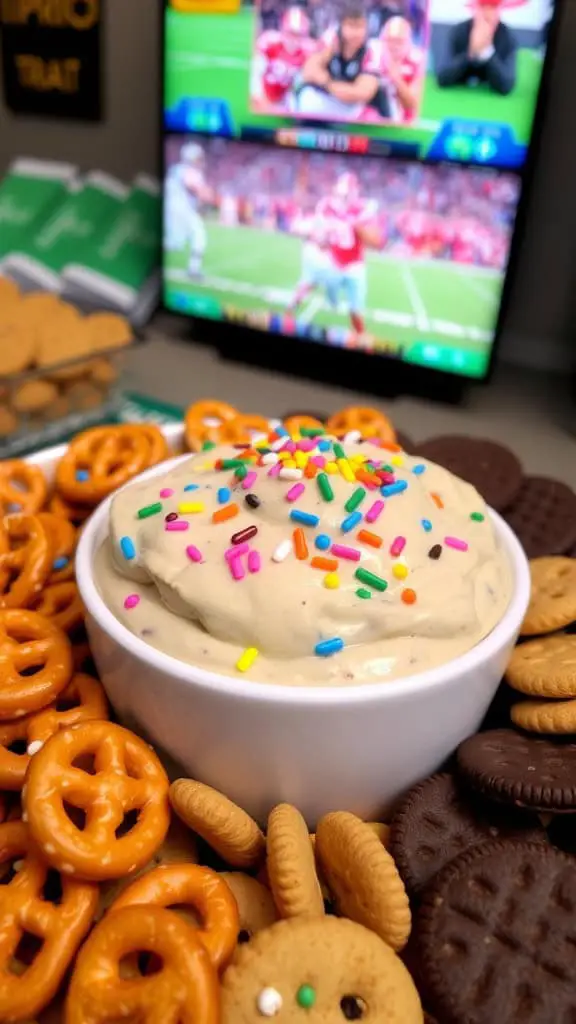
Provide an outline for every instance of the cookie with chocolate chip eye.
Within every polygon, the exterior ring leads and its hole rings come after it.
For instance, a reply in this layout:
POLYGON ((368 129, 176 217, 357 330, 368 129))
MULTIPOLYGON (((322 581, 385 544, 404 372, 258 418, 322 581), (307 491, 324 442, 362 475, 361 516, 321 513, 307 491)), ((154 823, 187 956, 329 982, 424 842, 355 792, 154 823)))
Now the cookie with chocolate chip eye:
POLYGON ((423 1024, 424 1016, 417 990, 408 971, 398 956, 376 934, 349 920, 326 916, 318 918, 294 918, 283 920, 256 934, 250 942, 240 947, 233 963, 225 972, 222 982, 221 1024, 262 1024, 264 1019, 277 1017, 285 1024, 344 1024, 348 1021, 360 1021, 364 1024, 423 1024))

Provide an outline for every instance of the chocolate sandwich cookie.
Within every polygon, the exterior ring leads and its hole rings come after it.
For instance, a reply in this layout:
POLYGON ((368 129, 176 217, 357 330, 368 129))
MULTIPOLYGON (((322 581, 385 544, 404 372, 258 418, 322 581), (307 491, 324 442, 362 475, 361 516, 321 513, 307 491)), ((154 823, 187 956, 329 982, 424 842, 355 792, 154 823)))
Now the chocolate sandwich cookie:
POLYGON ((547 555, 560 555, 569 552, 576 543, 576 495, 570 487, 560 481, 551 478, 536 476, 526 476, 512 504, 505 510, 505 519, 518 537, 528 557, 535 558, 547 555))
POLYGON ((552 847, 533 843, 509 843, 494 841, 465 852, 447 866, 427 890, 416 922, 419 958, 426 1003, 443 1024, 547 1024, 576 1020, 576 987, 574 983, 576 883, 576 861, 552 847))
POLYGON ((535 814, 501 808, 462 788, 451 774, 434 774, 410 790, 392 820, 390 851, 411 897, 418 895, 440 870, 463 851, 491 839, 506 838, 540 841, 546 838, 535 814))
POLYGON ((554 743, 546 739, 529 737, 511 729, 499 729, 473 735, 461 744, 457 752, 458 771, 465 783, 485 797, 504 804, 528 808, 541 812, 576 813, 576 743, 554 743))
POLYGON ((417 454, 444 467, 474 486, 489 505, 499 511, 508 507, 515 499, 520 489, 523 476, 522 466, 515 454, 508 448, 489 440, 456 435, 437 436, 418 445, 417 454))

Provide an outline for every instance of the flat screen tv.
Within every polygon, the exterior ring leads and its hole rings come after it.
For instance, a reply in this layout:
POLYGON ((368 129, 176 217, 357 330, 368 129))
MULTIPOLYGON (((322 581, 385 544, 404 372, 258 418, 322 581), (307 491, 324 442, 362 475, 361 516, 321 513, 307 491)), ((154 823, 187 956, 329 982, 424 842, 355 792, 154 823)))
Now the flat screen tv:
POLYGON ((233 13, 216 13, 210 0, 167 0, 164 13, 164 304, 175 312, 266 333, 269 347, 280 337, 383 356, 463 378, 484 379, 490 371, 501 317, 505 288, 531 163, 529 156, 541 119, 542 90, 559 9, 552 0, 262 0, 243 2, 233 13))

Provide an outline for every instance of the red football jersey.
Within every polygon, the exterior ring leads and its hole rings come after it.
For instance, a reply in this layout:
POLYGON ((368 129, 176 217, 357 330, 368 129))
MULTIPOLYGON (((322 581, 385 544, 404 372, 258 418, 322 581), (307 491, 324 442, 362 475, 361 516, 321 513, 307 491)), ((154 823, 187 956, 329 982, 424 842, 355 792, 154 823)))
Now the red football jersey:
MULTIPOLYGON (((422 54, 416 47, 412 47, 400 63, 400 75, 404 83, 409 86, 413 85, 420 76, 422 64, 422 54)), ((395 115, 405 121, 409 121, 413 119, 415 115, 415 110, 405 110, 400 103, 396 88, 389 82, 390 97, 396 110, 395 115)), ((385 80, 387 76, 388 58, 385 45, 382 48, 381 73, 385 80)))
POLYGON ((264 93, 269 102, 276 104, 281 103, 290 89, 297 73, 317 46, 314 40, 305 38, 300 40, 296 46, 288 46, 285 37, 281 32, 274 30, 269 30, 262 33, 258 39, 257 48, 258 54, 266 61, 262 77, 262 85, 264 93))
POLYGON ((323 243, 328 250, 333 261, 340 269, 364 260, 364 246, 358 234, 358 228, 372 220, 374 214, 373 205, 362 199, 343 202, 332 198, 327 198, 320 201, 316 209, 317 237, 323 236, 323 243))

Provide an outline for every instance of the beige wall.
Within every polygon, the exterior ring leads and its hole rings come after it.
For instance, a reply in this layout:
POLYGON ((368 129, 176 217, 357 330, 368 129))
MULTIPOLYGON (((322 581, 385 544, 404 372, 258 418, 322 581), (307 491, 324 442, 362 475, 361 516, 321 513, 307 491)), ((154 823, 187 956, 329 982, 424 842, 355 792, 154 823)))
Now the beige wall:
MULTIPOLYGON (((576 1, 558 0, 565 7, 559 50, 553 73, 551 105, 541 145, 542 155, 531 205, 531 218, 525 240, 506 331, 504 350, 509 356, 538 365, 559 364, 566 356, 562 336, 576 282, 572 268, 576 249, 576 135, 573 130, 573 116, 576 103, 576 1)), ((16 155, 23 154, 79 161, 86 168, 99 167, 128 179, 138 170, 157 171, 157 132, 160 89, 158 64, 159 0, 108 0, 105 33, 106 83, 105 87, 106 119, 99 127, 12 117, 0 104, 0 168, 16 155)))

